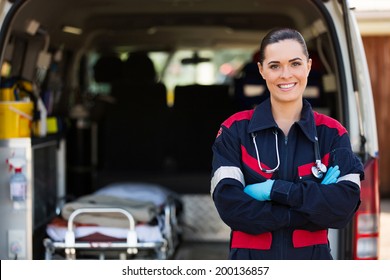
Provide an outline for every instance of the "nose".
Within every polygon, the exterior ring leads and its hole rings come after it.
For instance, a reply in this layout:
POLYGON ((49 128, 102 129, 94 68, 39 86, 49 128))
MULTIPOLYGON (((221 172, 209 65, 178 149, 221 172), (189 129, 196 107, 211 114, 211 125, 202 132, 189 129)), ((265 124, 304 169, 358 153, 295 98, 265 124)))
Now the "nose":
POLYGON ((292 76, 290 69, 291 70, 288 66, 286 66, 282 68, 281 77, 284 78, 288 78, 292 76))

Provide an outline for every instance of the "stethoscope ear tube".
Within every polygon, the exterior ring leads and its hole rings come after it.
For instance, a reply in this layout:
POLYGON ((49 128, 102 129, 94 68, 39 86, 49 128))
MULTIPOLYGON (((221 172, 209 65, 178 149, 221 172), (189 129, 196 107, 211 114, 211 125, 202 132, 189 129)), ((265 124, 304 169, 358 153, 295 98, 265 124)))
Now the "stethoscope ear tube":
MULTIPOLYGON (((314 148, 315 156, 315 164, 311 169, 312 173, 316 178, 321 179, 326 172, 327 172, 327 168, 321 161, 321 159, 319 145, 317 135, 315 138, 314 148)), ((256 141, 256 133, 251 133, 253 142, 255 148, 258 165, 261 171, 269 174, 273 173, 279 169, 280 163, 280 159, 278 145, 278 133, 276 130, 273 132, 275 136, 275 147, 277 160, 277 164, 275 168, 271 169, 266 169, 262 167, 260 160, 260 158, 256 141)))
POLYGON ((275 136, 275 147, 277 160, 277 164, 275 168, 271 169, 266 169, 262 167, 260 160, 260 158, 256 141, 256 133, 251 133, 256 153, 258 164, 259 167, 261 171, 266 173, 268 174, 273 173, 279 169, 280 163, 280 159, 278 145, 278 133, 276 130, 273 132, 275 136))

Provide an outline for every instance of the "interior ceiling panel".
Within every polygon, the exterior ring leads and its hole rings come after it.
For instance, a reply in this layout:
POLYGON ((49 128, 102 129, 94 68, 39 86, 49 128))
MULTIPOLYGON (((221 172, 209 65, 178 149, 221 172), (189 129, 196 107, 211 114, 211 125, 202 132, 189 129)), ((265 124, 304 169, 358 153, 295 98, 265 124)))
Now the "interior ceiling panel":
POLYGON ((234 29, 262 30, 271 28, 275 26, 274 24, 276 20, 280 26, 291 26, 295 24, 290 17, 271 14, 264 15, 256 14, 243 14, 239 15, 233 14, 200 14, 192 13, 190 14, 142 14, 122 15, 94 15, 86 21, 85 29, 89 30, 96 29, 109 28, 119 30, 131 28, 149 28, 155 26, 223 26, 234 29))
MULTIPOLYGON (((212 40, 203 40, 203 44, 216 44, 230 41, 242 31, 263 32, 275 26, 295 26, 297 20, 302 20, 300 16, 304 1, 291 0, 287 2, 279 0, 238 0, 148 0, 146 5, 144 0, 29 0, 19 13, 14 28, 20 32, 24 31, 27 19, 34 19, 41 23, 42 27, 51 35, 51 44, 64 45, 70 48, 79 48, 88 44, 114 45, 121 46, 134 43, 131 36, 137 32, 137 44, 142 45, 155 44, 158 39, 161 46, 179 47, 174 44, 187 44, 190 40, 179 32, 174 36, 172 30, 163 37, 156 33, 153 38, 149 32, 151 28, 174 27, 200 27, 192 30, 193 41, 211 36, 216 37, 212 40), (81 28, 83 33, 79 36, 63 33, 61 30, 64 25, 68 25, 81 28), (231 30, 235 33, 223 32, 219 34, 204 29, 212 26, 231 30), (292 6, 281 13, 281 3, 292 6)), ((258 38, 247 37, 247 41, 256 40, 258 43, 258 38)), ((244 32, 242 38, 246 35, 253 36, 244 32)), ((310 22, 310 18, 305 20, 310 22)))

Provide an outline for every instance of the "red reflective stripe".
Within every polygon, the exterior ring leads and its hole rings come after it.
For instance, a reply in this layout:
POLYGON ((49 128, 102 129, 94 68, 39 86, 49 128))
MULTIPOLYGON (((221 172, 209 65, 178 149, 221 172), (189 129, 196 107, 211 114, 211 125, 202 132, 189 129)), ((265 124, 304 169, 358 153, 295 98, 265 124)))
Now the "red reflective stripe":
POLYGON ((326 115, 321 114, 317 112, 313 112, 316 125, 317 126, 324 125, 330 128, 332 128, 337 129, 339 136, 341 136, 347 132, 346 128, 342 126, 339 122, 333 119, 326 115))
MULTIPOLYGON (((232 233, 231 248, 251 249, 266 250, 270 250, 272 243, 272 234, 271 232, 255 235, 248 234, 244 232, 238 231, 233 231, 232 233)), ((328 244, 328 230, 321 230, 312 232, 305 230, 294 230, 293 232, 292 239, 293 247, 298 248, 316 245, 323 244, 328 244)))
MULTIPOLYGON (((244 163, 245 164, 254 171, 258 173, 262 176, 267 179, 271 179, 273 174, 271 173, 267 173, 260 170, 257 159, 253 157, 247 152, 246 148, 242 145, 241 144, 242 160, 244 163)), ((268 166, 263 163, 261 163, 262 167, 268 170, 269 169, 271 169, 268 166)))
MULTIPOLYGON (((313 167, 311 166, 315 166, 315 162, 312 162, 298 167, 298 176, 301 177, 307 176, 311 174, 312 174, 311 168, 313 167)), ((322 159, 322 163, 326 165, 327 167, 329 164, 329 153, 325 155, 324 156, 322 159)))
POLYGON ((292 238, 293 246, 295 248, 317 245, 322 244, 328 244, 328 231, 326 230, 321 230, 312 232, 304 230, 294 230, 292 238))
POLYGON ((240 231, 233 231, 232 234, 231 248, 252 249, 264 250, 268 250, 271 248, 272 240, 272 234, 269 232, 261 234, 255 235, 248 234, 240 231))
POLYGON ((230 128, 233 123, 237 121, 245 120, 249 120, 252 118, 254 111, 254 109, 251 110, 242 111, 237 113, 236 113, 230 117, 221 124, 225 126, 225 127, 230 128))

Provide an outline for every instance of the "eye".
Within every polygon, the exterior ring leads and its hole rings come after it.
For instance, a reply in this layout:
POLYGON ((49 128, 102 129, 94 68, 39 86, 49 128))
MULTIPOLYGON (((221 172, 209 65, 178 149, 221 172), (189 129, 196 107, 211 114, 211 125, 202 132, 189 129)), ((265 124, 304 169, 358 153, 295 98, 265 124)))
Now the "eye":
POLYGON ((271 64, 269 67, 270 69, 275 70, 279 68, 279 65, 275 64, 271 64))
POLYGON ((302 65, 302 63, 298 61, 296 61, 292 63, 293 68, 294 67, 298 67, 298 66, 302 65))

